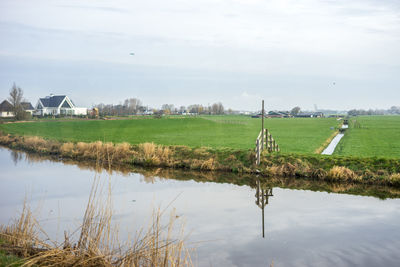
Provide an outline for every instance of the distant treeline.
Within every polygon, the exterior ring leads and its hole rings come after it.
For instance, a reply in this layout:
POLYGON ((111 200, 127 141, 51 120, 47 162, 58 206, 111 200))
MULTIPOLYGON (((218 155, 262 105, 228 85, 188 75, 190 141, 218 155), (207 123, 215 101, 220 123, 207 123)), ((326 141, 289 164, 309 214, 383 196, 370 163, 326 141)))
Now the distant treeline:
POLYGON ((352 116, 363 115, 386 115, 390 114, 395 115, 400 115, 400 106, 392 106, 391 108, 386 110, 384 109, 377 109, 373 110, 371 109, 367 110, 359 109, 353 109, 348 111, 348 115, 352 116))
MULTIPOLYGON (((208 106, 204 106, 200 104, 196 104, 190 105, 186 107, 184 106, 176 107, 172 104, 163 104, 160 109, 152 108, 143 105, 141 100, 134 98, 125 99, 122 103, 116 105, 112 104, 105 104, 101 103, 93 106, 98 109, 100 115, 116 116, 125 115, 141 115, 160 114, 158 115, 167 114, 211 114, 215 115, 224 114, 225 110, 223 104, 219 102, 208 106)), ((232 112, 231 110, 228 110, 228 114, 232 112)))

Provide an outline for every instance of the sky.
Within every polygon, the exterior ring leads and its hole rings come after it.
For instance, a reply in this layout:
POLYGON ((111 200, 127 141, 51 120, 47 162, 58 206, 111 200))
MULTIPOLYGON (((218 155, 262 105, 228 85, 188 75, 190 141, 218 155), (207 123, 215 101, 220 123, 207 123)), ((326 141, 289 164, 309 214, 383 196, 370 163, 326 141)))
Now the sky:
POLYGON ((141 99, 144 104, 153 107, 168 103, 177 106, 195 104, 206 105, 221 101, 226 108, 238 110, 257 110, 264 98, 267 110, 286 110, 298 105, 304 110, 313 110, 315 104, 319 109, 388 108, 393 105, 400 106, 400 0, 264 0, 148 0, 144 1, 128 0, 34 0, 0 0, 0 101, 6 98, 14 82, 24 90, 25 97, 35 105, 38 98, 51 94, 67 94, 77 105, 90 107, 99 103, 109 103, 118 104, 127 98, 135 97, 141 99))

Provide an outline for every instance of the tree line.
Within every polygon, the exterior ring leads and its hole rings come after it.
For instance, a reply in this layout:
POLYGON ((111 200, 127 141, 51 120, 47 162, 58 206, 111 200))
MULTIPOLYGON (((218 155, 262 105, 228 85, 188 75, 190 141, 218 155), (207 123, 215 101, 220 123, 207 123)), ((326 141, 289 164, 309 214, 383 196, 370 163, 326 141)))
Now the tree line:
POLYGON ((391 108, 387 109, 374 109, 376 110, 371 109, 367 110, 361 109, 353 109, 348 111, 348 115, 352 116, 365 115, 389 115, 387 114, 396 115, 400 115, 400 106, 392 106, 391 108))
MULTIPOLYGON (((212 104, 213 105, 204 106, 200 104, 194 104, 187 106, 182 106, 176 107, 172 104, 163 104, 160 109, 154 108, 150 108, 144 105, 140 99, 134 98, 128 98, 121 103, 116 105, 112 104, 105 104, 101 103, 93 106, 93 107, 98 109, 99 114, 105 116, 133 115, 142 114, 157 114, 161 115, 164 114, 168 115, 173 114, 203 114, 216 115, 225 114, 226 112, 222 103, 220 102, 212 104)), ((229 109, 228 112, 232 112, 229 109)))

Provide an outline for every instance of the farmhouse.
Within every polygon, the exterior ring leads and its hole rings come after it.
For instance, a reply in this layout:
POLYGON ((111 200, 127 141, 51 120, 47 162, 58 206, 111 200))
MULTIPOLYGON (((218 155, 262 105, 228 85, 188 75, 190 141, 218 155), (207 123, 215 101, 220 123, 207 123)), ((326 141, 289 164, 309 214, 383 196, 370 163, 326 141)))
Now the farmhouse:
MULTIPOLYGON (((13 105, 6 100, 5 100, 1 103, 0 104, 0 117, 14 117, 13 105)), ((21 105, 23 109, 31 114, 33 113, 34 109, 31 103, 29 102, 21 102, 21 105)))
POLYGON ((38 116, 53 115, 66 115, 70 116, 75 115, 87 115, 87 108, 83 108, 77 107, 75 105, 69 97, 65 95, 52 95, 52 94, 44 98, 40 98, 37 103, 35 109, 34 115, 38 116))
POLYGON ((324 116, 325 115, 321 112, 302 112, 298 114, 294 117, 307 118, 323 118, 324 116))
POLYGON ((287 118, 291 117, 290 113, 286 111, 269 111, 267 115, 265 116, 268 118, 287 118))
POLYGON ((0 104, 0 117, 14 117, 13 106, 6 100, 5 100, 1 103, 0 104))
POLYGON ((24 110, 32 115, 35 109, 34 108, 30 102, 21 102, 21 105, 24 110))

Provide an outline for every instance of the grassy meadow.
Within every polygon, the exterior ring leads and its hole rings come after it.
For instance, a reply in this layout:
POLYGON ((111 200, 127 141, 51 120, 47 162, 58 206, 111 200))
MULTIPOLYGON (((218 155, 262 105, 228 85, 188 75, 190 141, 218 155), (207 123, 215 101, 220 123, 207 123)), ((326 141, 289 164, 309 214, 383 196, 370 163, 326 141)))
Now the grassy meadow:
POLYGON ((371 157, 375 156, 382 157, 400 157, 400 116, 361 116, 359 117, 354 117, 349 120, 350 127, 336 149, 334 154, 337 155, 367 157, 371 157))
MULTIPOLYGON (((191 147, 207 147, 218 148, 249 149, 255 147, 255 140, 261 128, 261 119, 257 119, 246 116, 226 116, 179 117, 174 116, 157 119, 151 117, 119 120, 81 120, 59 121, 46 121, 5 124, 0 125, 0 130, 12 134, 31 136, 39 136, 60 141, 84 142, 103 141, 116 143, 127 142, 131 144, 136 144, 148 142, 165 145, 183 145, 191 147)), ((265 120, 265 127, 268 128, 279 145, 282 152, 312 153, 324 143, 334 131, 330 127, 337 127, 339 123, 335 118, 274 118, 265 120)))

